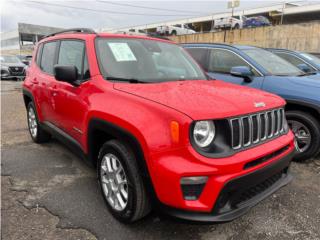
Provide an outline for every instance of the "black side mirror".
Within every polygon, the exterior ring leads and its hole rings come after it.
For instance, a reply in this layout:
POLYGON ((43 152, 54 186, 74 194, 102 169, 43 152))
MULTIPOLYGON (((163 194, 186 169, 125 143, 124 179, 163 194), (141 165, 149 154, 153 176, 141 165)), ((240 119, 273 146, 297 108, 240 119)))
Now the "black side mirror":
POLYGON ((308 65, 303 63, 304 64, 300 64, 296 66, 301 70, 306 73, 308 73, 312 72, 312 70, 308 65))
POLYGON ((78 78, 78 70, 76 66, 66 65, 55 65, 54 68, 54 75, 56 80, 60 81, 67 82, 73 85, 77 85, 76 82, 78 78))
POLYGON ((230 73, 232 76, 239 77, 243 78, 245 82, 249 83, 252 82, 253 78, 253 74, 249 67, 245 66, 235 66, 237 67, 232 67, 230 73))

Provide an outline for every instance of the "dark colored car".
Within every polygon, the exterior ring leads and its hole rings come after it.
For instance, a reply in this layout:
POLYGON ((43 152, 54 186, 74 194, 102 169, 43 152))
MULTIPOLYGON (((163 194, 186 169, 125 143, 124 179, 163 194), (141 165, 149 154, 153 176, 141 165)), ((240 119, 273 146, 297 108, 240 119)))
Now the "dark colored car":
POLYGON ((146 215, 150 210, 152 205, 157 205, 164 211, 181 218, 203 221, 229 221, 244 214, 253 206, 293 179, 288 170, 294 151, 294 137, 287 124, 284 112, 285 101, 280 97, 273 94, 220 81, 208 79, 200 67, 182 47, 170 41, 140 36, 99 33, 86 29, 79 29, 55 34, 41 40, 36 47, 34 58, 23 86, 23 96, 27 112, 30 135, 36 143, 42 143, 54 136, 63 141, 72 149, 95 167, 102 194, 111 213, 118 219, 125 222, 132 222, 146 215), (269 131, 265 131, 265 125, 275 126, 269 131), (259 119, 268 119, 263 125, 259 119))
POLYGON ((302 161, 315 156, 319 153, 320 149, 320 76, 313 74, 307 74, 288 62, 269 51, 259 48, 248 46, 235 46, 224 44, 185 44, 184 46, 189 52, 200 64, 207 72, 211 77, 233 83, 260 89, 280 95, 287 101, 286 110, 287 119, 296 137, 296 146, 298 152, 294 159, 302 161))
POLYGON ((243 28, 257 27, 266 26, 271 26, 271 24, 268 18, 267 18, 263 16, 259 16, 255 17, 250 17, 245 19, 243 23, 243 28))
POLYGON ((32 55, 17 55, 17 56, 24 64, 29 66, 31 62, 32 58, 32 55))
POLYGON ((296 51, 289 50, 285 49, 280 49, 270 48, 266 50, 268 50, 272 52, 282 58, 294 65, 306 73, 316 73, 320 74, 320 58, 314 55, 308 53, 296 51))
POLYGON ((0 57, 1 71, 0 78, 3 79, 18 79, 20 80, 25 78, 27 66, 23 63, 21 61, 18 57, 14 56, 6 55, 1 55, 0 57))

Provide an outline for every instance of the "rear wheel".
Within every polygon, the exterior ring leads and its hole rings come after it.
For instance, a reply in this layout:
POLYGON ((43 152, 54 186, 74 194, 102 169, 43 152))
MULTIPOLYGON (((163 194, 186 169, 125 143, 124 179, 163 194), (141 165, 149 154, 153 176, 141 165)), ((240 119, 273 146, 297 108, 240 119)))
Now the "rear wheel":
POLYGON ((146 190, 139 172, 135 157, 131 149, 126 146, 119 141, 115 140, 112 140, 105 143, 100 150, 99 155, 98 164, 97 166, 98 178, 103 196, 109 210, 115 218, 122 222, 128 223, 136 221, 145 216, 150 212, 151 208, 150 202, 146 192, 146 190))
POLYGON ((176 36, 177 35, 177 31, 175 30, 173 30, 172 33, 173 36, 176 36))
POLYGON ((28 124, 29 132, 33 141, 37 143, 43 143, 49 141, 51 137, 51 135, 44 130, 42 128, 39 123, 39 122, 35 108, 33 102, 30 102, 27 107, 27 112, 28 124))
POLYGON ((288 123, 295 136, 295 142, 297 153, 293 160, 300 161, 304 161, 310 158, 315 156, 319 153, 320 149, 320 123, 313 116, 308 113, 300 111, 287 111, 286 115, 288 120, 288 123))

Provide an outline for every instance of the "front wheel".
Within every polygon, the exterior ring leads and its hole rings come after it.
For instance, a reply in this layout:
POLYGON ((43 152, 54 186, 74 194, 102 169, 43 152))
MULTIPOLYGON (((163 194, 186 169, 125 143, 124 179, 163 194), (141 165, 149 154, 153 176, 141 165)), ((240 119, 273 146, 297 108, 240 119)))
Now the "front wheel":
POLYGON ((41 128, 36 111, 36 109, 33 103, 34 102, 30 102, 27 107, 27 111, 28 125, 29 132, 33 141, 37 143, 43 143, 49 141, 51 137, 51 135, 41 128))
POLYGON ((317 119, 308 113, 300 111, 286 111, 286 115, 289 125, 295 136, 295 142, 297 153, 294 158, 294 160, 299 161, 304 161, 310 158, 314 157, 319 153, 320 149, 320 124, 317 119))
POLYGON ((112 140, 105 143, 100 150, 98 160, 97 171, 100 187, 107 206, 112 215, 120 221, 127 223, 133 222, 147 215, 151 209, 150 202, 138 168, 135 157, 131 149, 120 142, 116 140, 112 140))

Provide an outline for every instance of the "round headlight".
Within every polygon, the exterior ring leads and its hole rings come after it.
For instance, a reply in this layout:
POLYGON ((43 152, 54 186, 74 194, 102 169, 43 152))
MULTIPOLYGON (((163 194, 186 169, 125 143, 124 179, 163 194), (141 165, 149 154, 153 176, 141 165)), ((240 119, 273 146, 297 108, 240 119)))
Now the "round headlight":
POLYGON ((211 144, 214 139, 215 135, 215 126, 213 122, 211 121, 197 121, 194 127, 193 134, 193 136, 194 140, 197 145, 202 148, 207 147, 211 144))

